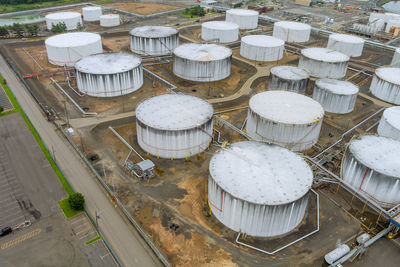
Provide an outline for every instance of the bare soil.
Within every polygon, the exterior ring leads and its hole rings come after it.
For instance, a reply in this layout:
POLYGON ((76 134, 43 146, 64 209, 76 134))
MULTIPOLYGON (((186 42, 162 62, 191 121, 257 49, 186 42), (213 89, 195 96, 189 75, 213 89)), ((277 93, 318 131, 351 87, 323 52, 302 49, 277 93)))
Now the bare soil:
POLYGON ((102 4, 105 6, 112 7, 118 9, 143 15, 146 15, 158 13, 166 11, 178 9, 183 7, 157 3, 150 3, 128 2, 116 2, 114 3, 106 3, 102 4))

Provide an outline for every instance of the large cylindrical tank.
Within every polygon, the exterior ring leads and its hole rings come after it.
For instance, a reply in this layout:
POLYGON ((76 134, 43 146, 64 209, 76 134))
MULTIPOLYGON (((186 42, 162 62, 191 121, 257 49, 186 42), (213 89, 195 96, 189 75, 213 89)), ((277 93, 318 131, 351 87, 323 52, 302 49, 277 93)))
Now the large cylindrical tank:
POLYGON ((276 66, 271 68, 270 72, 268 88, 271 90, 275 90, 277 89, 297 92, 300 93, 305 94, 309 80, 309 73, 305 69, 293 66, 283 65, 279 65, 281 66, 276 66))
POLYGON ((203 22, 201 28, 202 26, 201 37, 202 39, 208 41, 217 41, 221 43, 227 43, 232 42, 238 40, 239 31, 239 27, 237 24, 224 21, 211 21, 207 22, 203 22))
POLYGON ((273 34, 273 36, 282 40, 286 42, 296 42, 300 43, 309 41, 311 31, 311 27, 310 25, 298 22, 288 21, 280 21, 274 23, 273 34))
POLYGON ((359 87, 348 81, 324 78, 316 81, 313 93, 313 99, 319 102, 322 106, 326 112, 338 114, 343 114, 348 113, 353 111, 359 90, 359 87))
POLYGON ((250 99, 247 120, 246 129, 249 136, 256 140, 271 142, 281 145, 295 151, 302 151, 311 148, 318 140, 322 124, 324 113, 323 107, 316 101, 309 97, 297 93, 286 91, 266 91, 255 95, 250 99))
POLYGON ((93 54, 102 53, 102 49, 101 36, 98 34, 86 32, 73 32, 71 33, 66 33, 53 36, 46 39, 45 43, 48 59, 51 64, 62 66, 74 66, 75 62, 84 57, 93 54))
POLYGON ((396 48, 395 52, 394 52, 391 64, 392 66, 396 66, 399 67, 400 65, 400 48, 396 48))
POLYGON ((400 141, 400 109, 399 105, 394 107, 386 108, 382 116, 377 129, 377 133, 382 136, 390 137, 392 138, 400 141))
POLYGON ((252 141, 234 143, 226 149, 222 149, 215 154, 210 161, 208 185, 208 199, 211 210, 215 217, 228 228, 251 236, 264 237, 276 236, 288 233, 298 226, 304 217, 307 206, 309 194, 313 178, 312 171, 305 161, 297 154, 279 146, 252 141))
POLYGON ((174 49, 179 45, 179 32, 175 28, 163 26, 142 26, 132 29, 130 32, 130 47, 131 51, 138 54, 145 55, 157 56, 171 54, 174 49))
POLYGON ((327 48, 338 51, 349 56, 354 57, 358 57, 362 55, 363 48, 364 44, 364 39, 361 38, 353 35, 343 34, 331 34, 328 41, 327 48))
POLYGON ((310 73, 310 75, 319 78, 331 78, 338 79, 342 78, 346 75, 349 58, 348 56, 340 52, 332 50, 327 48, 314 47, 310 48, 302 49, 299 61, 298 66, 307 69, 310 73))
POLYGON ((51 30, 53 24, 55 25, 61 23, 65 23, 67 30, 72 30, 77 29, 78 23, 82 24, 81 14, 77 12, 59 12, 55 13, 51 13, 45 16, 46 23, 48 31, 49 30, 51 30))
POLYGON ((120 19, 119 14, 105 14, 100 16, 100 26, 105 27, 112 27, 119 26, 120 24, 120 19))
POLYGON ((367 194, 372 199, 379 203, 382 207, 389 208, 400 203, 400 141, 388 137, 369 135, 365 135, 353 139, 349 144, 346 151, 341 170, 342 179, 350 184, 359 191, 367 194))
POLYGON ((325 255, 324 260, 329 264, 331 264, 335 262, 341 258, 349 252, 350 252, 350 250, 349 246, 345 244, 341 244, 341 245, 337 247, 337 248, 325 255))
POLYGON ((130 54, 122 53, 106 53, 102 54, 97 54, 85 57, 75 63, 77 87, 80 91, 88 95, 98 97, 111 97, 124 95, 138 90, 143 84, 143 72, 140 58, 130 54))
POLYGON ((271 36, 261 35, 247 35, 249 36, 242 37, 241 40, 240 55, 251 60, 268 62, 280 60, 283 56, 284 46, 284 41, 277 38, 271 36))
POLYGON ((370 86, 370 90, 372 94, 378 98, 387 102, 395 104, 400 105, 400 67, 381 67, 375 70, 375 74, 373 78, 370 86))
POLYGON ((185 44, 177 47, 174 51, 174 56, 173 71, 176 76, 188 80, 203 82, 207 82, 221 80, 228 77, 231 72, 231 63, 232 53, 231 49, 219 45, 211 44, 204 44, 192 43, 190 44, 185 44))
POLYGON ((101 14, 102 16, 102 11, 101 7, 95 6, 88 6, 90 7, 86 7, 82 8, 82 12, 84 21, 99 21, 100 19, 101 14))
POLYGON ((258 24, 258 18, 259 14, 257 11, 245 9, 231 9, 226 11, 226 21, 234 23, 238 25, 240 29, 245 29, 243 30, 249 29, 253 29, 257 28, 258 24))
POLYGON ((143 150, 157 157, 172 159, 186 158, 199 153, 207 149, 212 139, 213 127, 213 120, 212 122, 213 110, 212 105, 202 99, 192 96, 180 94, 166 94, 150 98, 140 103, 136 109, 136 116, 137 138, 138 143, 143 150))

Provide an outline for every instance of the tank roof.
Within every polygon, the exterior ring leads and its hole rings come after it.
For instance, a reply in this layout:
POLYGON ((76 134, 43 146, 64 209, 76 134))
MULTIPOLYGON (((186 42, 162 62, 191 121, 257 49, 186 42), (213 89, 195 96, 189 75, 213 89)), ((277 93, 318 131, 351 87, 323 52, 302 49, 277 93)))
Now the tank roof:
POLYGON ((194 96, 179 94, 166 94, 160 95, 145 100, 138 105, 136 109, 136 115, 137 119, 146 125, 155 129, 176 131, 179 130, 191 129, 202 125, 211 119, 213 115, 213 108, 211 104, 200 98, 194 96))
POLYGON ((95 6, 86 6, 88 7, 83 7, 82 10, 97 10, 101 9, 101 7, 95 6))
POLYGON ((179 46, 174 50, 174 54, 180 57, 192 60, 201 61, 208 61, 219 60, 224 59, 232 55, 232 50, 223 46, 214 44, 207 44, 192 43, 188 44, 184 44, 179 46))
POLYGON ((332 93, 340 95, 353 95, 358 93, 359 89, 356 85, 348 81, 326 78, 321 79, 317 80, 315 84, 320 88, 324 89, 332 93))
POLYGON ((398 85, 400 85, 400 68, 396 67, 379 67, 375 72, 376 76, 388 82, 398 85))
POLYGON ((226 13, 235 14, 233 15, 248 16, 253 16, 257 15, 258 17, 259 13, 257 11, 246 9, 230 9, 226 11, 226 13))
POLYGON ((171 27, 163 26, 140 26, 142 27, 137 27, 133 29, 130 31, 130 35, 141 37, 155 38, 166 37, 173 35, 178 33, 178 32, 175 28, 171 27))
POLYGON ((58 12, 54 13, 51 13, 46 15, 45 18, 48 19, 66 19, 80 17, 81 15, 80 13, 76 12, 58 12))
POLYGON ((369 135, 363 135, 365 136, 360 136, 352 140, 348 148, 355 158, 360 162, 367 167, 376 171, 383 174, 397 178, 400 178, 400 142, 391 138, 381 136, 369 135))
POLYGON ((311 30, 311 26, 307 24, 298 22, 290 21, 279 21, 274 23, 274 26, 280 26, 278 27, 288 28, 294 30, 311 30))
POLYGON ((81 46, 97 42, 101 40, 101 36, 98 34, 86 32, 73 32, 69 33, 66 33, 60 34, 53 36, 50 37, 45 40, 45 44, 48 45, 55 47, 74 47, 81 46))
POLYGON ((400 106, 393 106, 395 107, 386 108, 382 116, 388 123, 398 130, 400 130, 400 106))
POLYGON ((336 41, 348 43, 364 43, 364 39, 353 35, 345 34, 332 34, 328 37, 331 39, 332 39, 336 41))
POLYGON ((111 74, 123 72, 131 70, 137 67, 141 64, 141 58, 135 56, 130 54, 124 53, 116 53, 104 53, 87 56, 81 59, 75 63, 75 67, 78 71, 86 73, 95 74, 111 74))
POLYGON ((250 98, 249 105, 250 109, 265 119, 287 124, 307 124, 322 119, 324 115, 324 110, 321 104, 309 97, 294 92, 278 90, 271 91, 267 91, 259 93, 250 98))
POLYGON ((280 39, 271 36, 261 35, 249 35, 244 37, 243 38, 242 36, 241 41, 250 45, 261 47, 277 47, 282 46, 284 45, 284 41, 280 39))
POLYGON ((311 48, 301 49, 301 54, 306 57, 315 60, 334 63, 335 62, 344 62, 349 60, 349 56, 346 55, 342 53, 331 49, 318 47, 313 47, 311 48))
POLYGON ((287 149, 277 145, 263 143, 252 141, 245 141, 232 144, 229 148, 219 150, 211 159, 209 168, 211 176, 222 189, 237 198, 253 203, 263 205, 280 205, 290 203, 302 197, 308 192, 311 187, 313 179, 313 174, 310 167, 307 164, 299 155, 287 149))
POLYGON ((118 17, 119 19, 119 14, 103 14, 105 15, 101 15, 100 18, 101 19, 107 18, 105 19, 110 18, 117 18, 118 17))
POLYGON ((285 65, 281 65, 279 66, 275 66, 271 68, 270 72, 276 76, 277 76, 283 79, 290 80, 300 80, 309 78, 310 75, 309 75, 308 71, 302 68, 294 66, 285 65))
POLYGON ((202 27, 204 27, 217 30, 232 30, 239 29, 239 27, 237 24, 229 22, 223 21, 210 21, 202 23, 202 27))

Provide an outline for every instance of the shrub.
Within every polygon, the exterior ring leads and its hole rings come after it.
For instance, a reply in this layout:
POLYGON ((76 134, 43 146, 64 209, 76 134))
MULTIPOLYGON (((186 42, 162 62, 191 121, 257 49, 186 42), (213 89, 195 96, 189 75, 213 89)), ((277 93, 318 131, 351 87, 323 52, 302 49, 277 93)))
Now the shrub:
POLYGON ((82 194, 77 192, 78 193, 74 193, 69 196, 68 201, 71 207, 75 210, 83 210, 85 200, 83 195, 82 194))

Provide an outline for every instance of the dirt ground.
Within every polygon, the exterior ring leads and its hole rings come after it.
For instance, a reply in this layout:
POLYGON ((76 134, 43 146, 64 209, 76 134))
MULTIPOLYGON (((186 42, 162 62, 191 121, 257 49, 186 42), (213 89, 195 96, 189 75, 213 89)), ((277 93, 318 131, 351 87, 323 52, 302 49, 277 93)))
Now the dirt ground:
POLYGON ((114 3, 104 3, 103 5, 108 7, 112 7, 118 9, 143 15, 146 15, 158 13, 166 11, 178 9, 183 7, 157 3, 151 3, 129 2, 116 2, 114 3))

